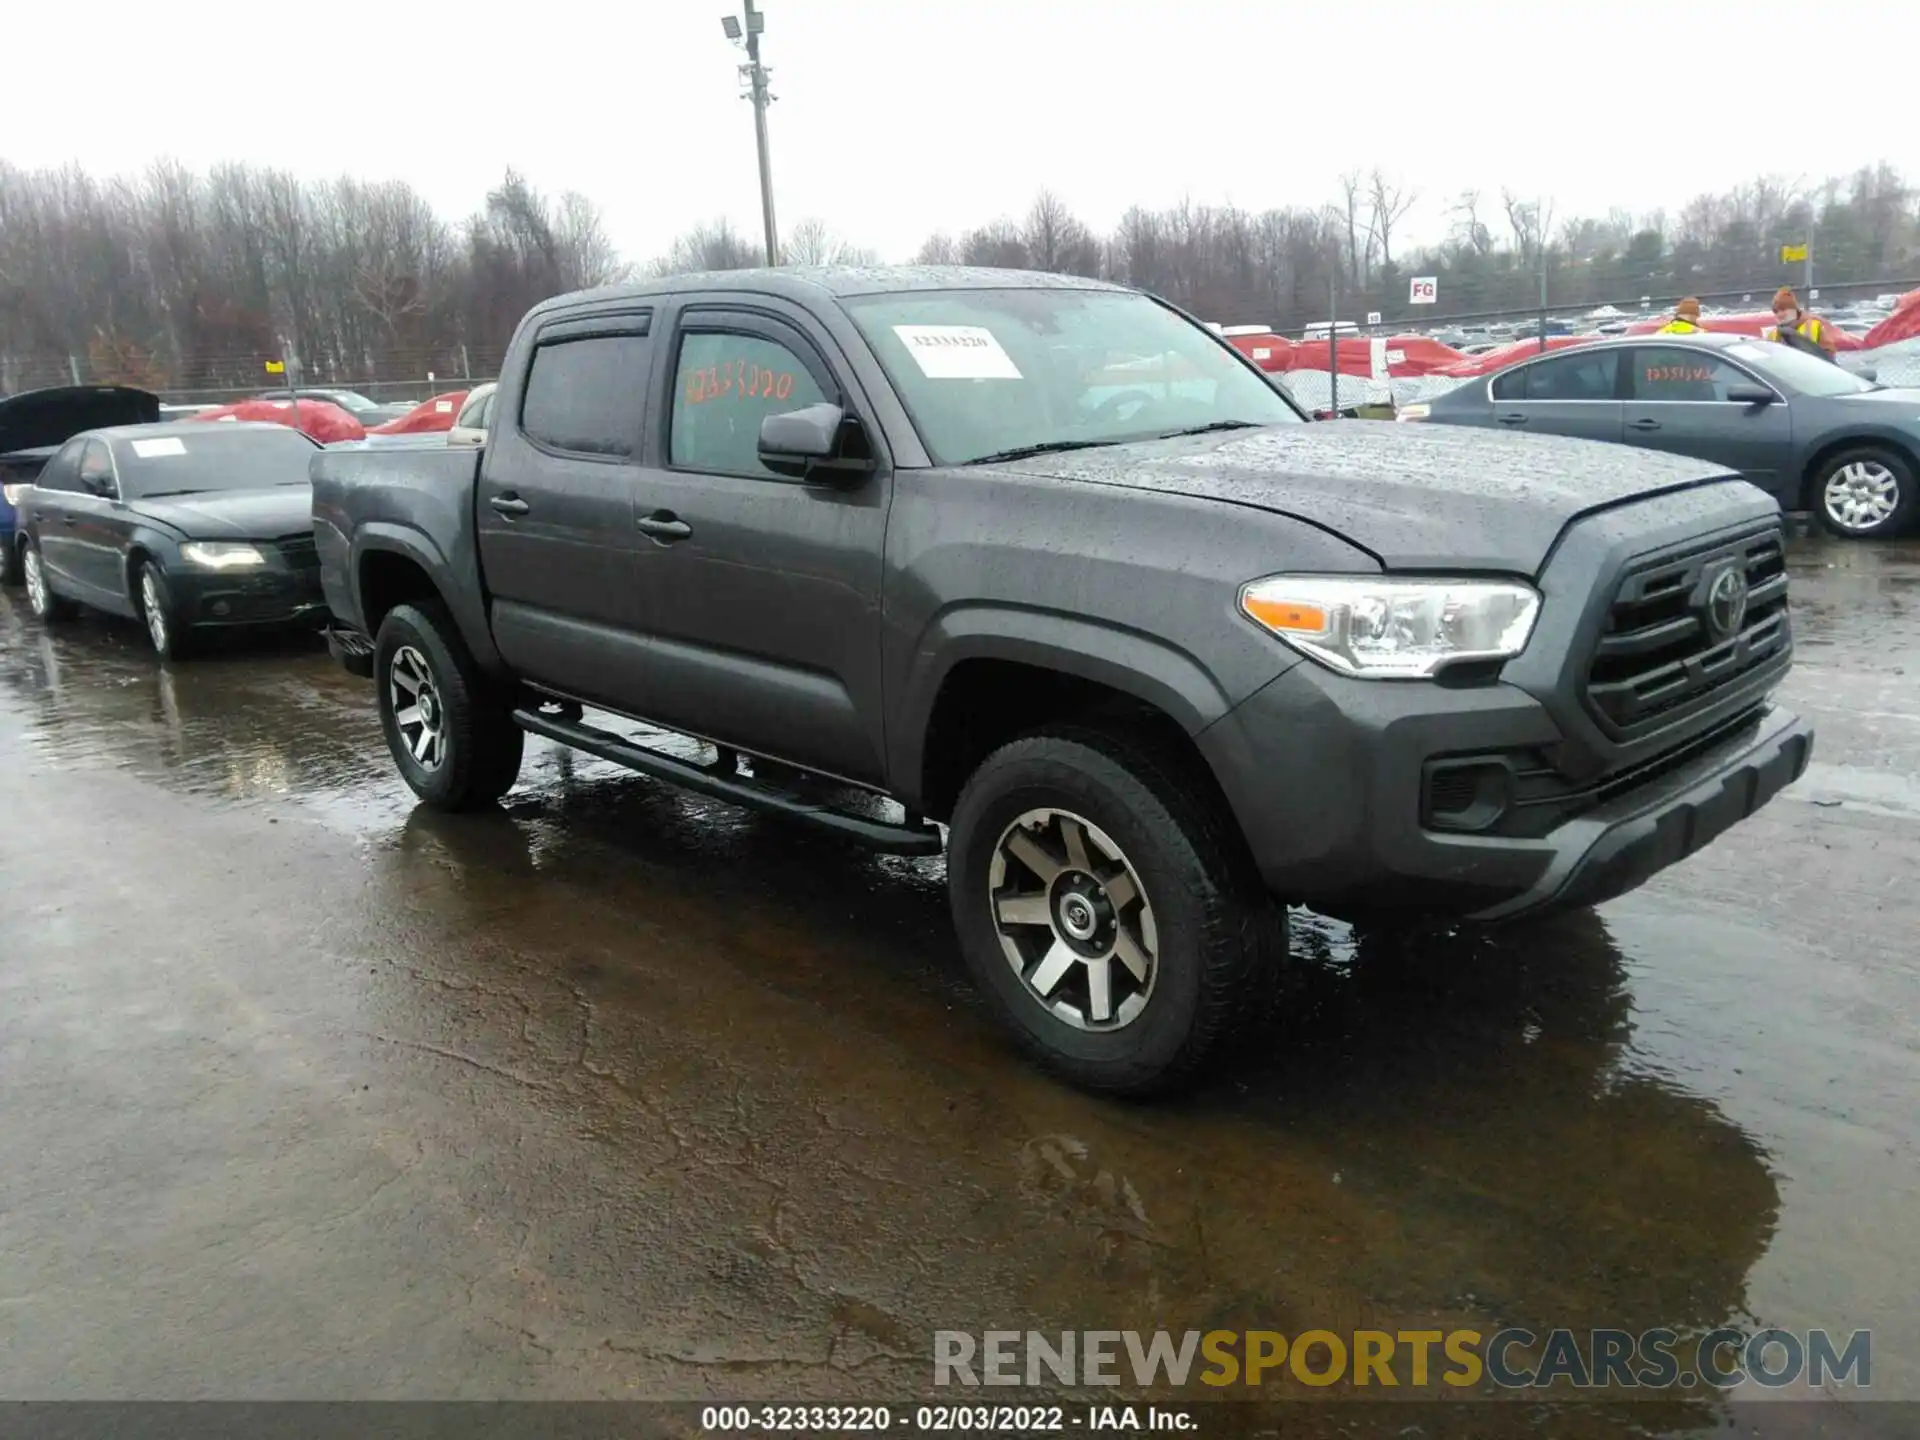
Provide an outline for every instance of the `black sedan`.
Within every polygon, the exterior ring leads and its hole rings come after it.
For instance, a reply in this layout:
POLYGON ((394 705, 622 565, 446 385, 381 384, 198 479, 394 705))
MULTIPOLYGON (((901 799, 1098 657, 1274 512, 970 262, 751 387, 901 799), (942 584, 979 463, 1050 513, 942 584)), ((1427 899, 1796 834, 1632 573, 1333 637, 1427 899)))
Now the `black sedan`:
POLYGON ((161 657, 177 657, 203 628, 318 623, 326 616, 312 531, 308 461, 321 447, 299 431, 278 424, 187 422, 101 428, 77 435, 60 448, 21 497, 18 541, 29 603, 41 621, 58 621, 79 605, 140 620, 161 657))
POLYGON ((1737 336, 1704 334, 1600 340, 1529 359, 1400 411, 1399 419, 1575 436, 1688 455, 1733 469, 1774 496, 1786 510, 1812 510, 1833 533, 1858 538, 1889 536, 1911 527, 1920 501, 1920 390, 1888 388, 1819 358, 1773 343, 1737 336))

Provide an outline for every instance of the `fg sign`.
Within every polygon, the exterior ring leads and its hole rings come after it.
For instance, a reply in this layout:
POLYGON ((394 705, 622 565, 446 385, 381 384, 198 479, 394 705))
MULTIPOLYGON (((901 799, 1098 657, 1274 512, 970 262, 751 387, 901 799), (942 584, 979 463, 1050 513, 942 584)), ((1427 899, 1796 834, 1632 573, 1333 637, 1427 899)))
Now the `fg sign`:
POLYGON ((1409 301, 1413 304, 1432 304, 1437 302, 1437 277, 1416 277, 1411 280, 1409 301))

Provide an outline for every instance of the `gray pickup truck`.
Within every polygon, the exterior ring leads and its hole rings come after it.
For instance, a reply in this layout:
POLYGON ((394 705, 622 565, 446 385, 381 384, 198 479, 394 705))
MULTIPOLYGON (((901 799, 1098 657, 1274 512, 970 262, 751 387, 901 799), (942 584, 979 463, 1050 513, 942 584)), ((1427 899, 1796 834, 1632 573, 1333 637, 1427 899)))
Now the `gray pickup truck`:
POLYGON ((493 803, 517 780, 527 731, 658 778, 905 854, 945 854, 954 924, 979 988, 1031 1051, 1084 1086, 1140 1094, 1186 1079, 1255 1004, 1262 979, 1285 959, 1285 902, 1344 917, 1508 919, 1616 896, 1714 839, 1803 773, 1813 734, 1770 698, 1792 661, 1784 533, 1774 501, 1713 465, 1583 441, 1361 422, 1310 423, 1286 392, 1203 325, 1147 294, 1073 278, 967 269, 853 269, 684 276, 552 299, 525 316, 510 347, 482 448, 323 452, 312 464, 315 527, 338 657, 372 679, 396 766, 425 802, 452 810, 493 803))

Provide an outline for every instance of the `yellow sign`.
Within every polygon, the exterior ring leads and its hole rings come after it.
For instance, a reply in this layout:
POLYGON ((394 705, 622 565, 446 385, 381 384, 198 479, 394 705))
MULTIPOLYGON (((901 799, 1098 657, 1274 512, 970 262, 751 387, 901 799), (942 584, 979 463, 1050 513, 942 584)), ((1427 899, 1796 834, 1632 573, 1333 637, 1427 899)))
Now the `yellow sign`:
POLYGON ((1808 245, 1782 245, 1780 253, 1781 262, 1787 262, 1804 261, 1808 259, 1809 249, 1808 245))
POLYGON ((285 370, 285 364, 280 361, 270 360, 265 362, 265 369, 268 374, 283 374, 285 370))

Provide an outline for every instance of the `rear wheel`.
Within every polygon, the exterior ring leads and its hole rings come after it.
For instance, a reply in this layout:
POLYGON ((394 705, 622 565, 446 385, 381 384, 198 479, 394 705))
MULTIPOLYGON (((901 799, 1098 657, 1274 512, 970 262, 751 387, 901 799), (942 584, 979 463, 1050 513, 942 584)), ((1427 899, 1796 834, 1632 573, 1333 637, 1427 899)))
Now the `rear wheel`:
POLYGON ((992 754, 968 780, 952 816, 949 852, 950 899, 964 955, 982 991, 1026 1048, 1051 1068, 1089 1089, 1132 1096, 1168 1091, 1193 1078, 1241 1023, 1261 1013, 1257 995, 1283 954, 1284 916, 1259 883, 1227 816, 1195 776, 1152 741, 1127 733, 1073 728, 1050 731, 1013 742, 992 754))
POLYGON ((512 721, 509 706, 479 671, 449 615, 436 601, 396 607, 383 620, 376 638, 374 676, 382 725, 391 754, 404 779, 422 801, 449 812, 478 808, 496 802, 516 781, 523 757, 525 735, 512 721))
POLYGON ((44 623, 50 623, 70 617, 75 608, 72 603, 54 593, 36 542, 29 538, 23 542, 21 556, 24 581, 30 608, 35 616, 44 623))
POLYGON ((1843 451, 1823 463, 1812 479, 1812 501, 1826 530, 1845 538, 1875 538, 1896 535, 1909 527, 1920 497, 1911 465, 1900 455, 1883 447, 1868 446, 1843 451))

